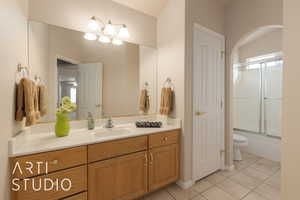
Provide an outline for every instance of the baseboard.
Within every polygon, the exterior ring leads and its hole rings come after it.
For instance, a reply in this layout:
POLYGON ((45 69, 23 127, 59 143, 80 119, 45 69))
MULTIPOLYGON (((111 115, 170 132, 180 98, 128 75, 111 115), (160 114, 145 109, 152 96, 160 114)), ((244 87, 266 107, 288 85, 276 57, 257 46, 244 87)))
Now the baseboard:
POLYGON ((191 187, 195 184, 195 181, 191 180, 186 181, 180 180, 176 182, 177 185, 183 189, 187 189, 191 187))

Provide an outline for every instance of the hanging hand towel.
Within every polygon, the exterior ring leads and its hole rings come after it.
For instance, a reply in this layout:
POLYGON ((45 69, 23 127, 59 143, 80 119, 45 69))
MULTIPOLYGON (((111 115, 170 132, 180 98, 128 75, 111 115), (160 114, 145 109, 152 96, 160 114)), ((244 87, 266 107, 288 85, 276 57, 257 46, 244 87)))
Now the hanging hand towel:
POLYGON ((173 108, 173 92, 171 88, 162 88, 161 95, 160 112, 161 115, 169 115, 171 112, 173 108))
POLYGON ((150 101, 147 89, 143 89, 141 90, 140 101, 140 106, 139 106, 141 111, 145 112, 143 113, 148 113, 148 112, 150 108, 150 101))
POLYGON ((39 103, 39 88, 34 82, 33 86, 33 90, 34 102, 34 108, 35 112, 36 120, 40 119, 39 103))
POLYGON ((35 124, 36 124, 37 117, 39 116, 38 111, 37 113, 36 109, 38 106, 37 101, 36 103, 37 91, 35 84, 32 80, 23 77, 17 87, 16 106, 16 121, 22 121, 25 116, 26 118, 25 125, 27 126, 31 126, 35 124))
POLYGON ((39 109, 40 115, 41 117, 46 115, 47 113, 47 96, 46 87, 43 85, 39 85, 38 88, 38 93, 39 105, 39 109))
POLYGON ((25 110, 26 122, 26 126, 31 126, 35 124, 36 124, 36 116, 34 98, 35 100, 34 89, 34 82, 31 80, 24 78, 23 86, 24 90, 25 110))
POLYGON ((15 120, 18 121, 22 121, 25 116, 25 108, 24 91, 24 83, 25 79, 21 79, 18 85, 17 84, 16 99, 16 111, 15 120))

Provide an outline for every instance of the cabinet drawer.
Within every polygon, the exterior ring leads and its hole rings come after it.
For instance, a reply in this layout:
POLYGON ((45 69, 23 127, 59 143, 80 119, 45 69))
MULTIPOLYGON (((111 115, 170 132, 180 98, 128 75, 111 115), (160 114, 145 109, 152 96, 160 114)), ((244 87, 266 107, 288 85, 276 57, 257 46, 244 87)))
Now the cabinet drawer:
POLYGON ((83 192, 85 193, 82 193, 69 197, 61 199, 62 200, 87 200, 87 192, 83 192))
POLYGON ((120 140, 108 142, 106 142, 98 144, 88 145, 88 162, 91 162, 98 161, 118 156, 123 155, 130 153, 146 150, 148 141, 147 136, 140 136, 142 137, 138 137, 120 140))
MULTIPOLYGON (((42 200, 40 199, 48 200, 59 199, 75 194, 82 192, 87 191, 87 166, 83 166, 65 170, 46 175, 34 177, 35 178, 25 179, 28 181, 20 180, 15 183, 20 186, 19 190, 12 192, 13 200, 42 200), (28 187, 25 189, 25 185, 28 187)), ((14 184, 11 189, 17 188, 14 184)))
POLYGON ((20 157, 12 158, 12 171, 19 163, 20 167, 13 173, 13 177, 18 178, 24 178, 36 176, 41 175, 59 170, 77 166, 87 163, 87 149, 86 145, 81 147, 78 147, 67 149, 50 152, 43 153, 20 157), (31 166, 31 170, 29 170, 30 168, 31 166))
POLYGON ((179 143, 180 130, 173 130, 175 131, 171 131, 155 134, 149 136, 149 148, 151 148, 163 146, 172 144, 176 144, 179 143))

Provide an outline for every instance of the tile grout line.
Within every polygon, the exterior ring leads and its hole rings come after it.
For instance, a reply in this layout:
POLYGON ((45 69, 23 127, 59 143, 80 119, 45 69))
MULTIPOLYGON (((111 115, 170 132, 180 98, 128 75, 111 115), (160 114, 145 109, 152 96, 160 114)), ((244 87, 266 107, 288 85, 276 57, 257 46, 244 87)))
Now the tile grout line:
MULTIPOLYGON (((257 188, 264 184, 265 184, 265 182, 276 174, 280 169, 278 170, 267 178, 268 179, 264 180, 252 189, 251 189, 247 187, 244 187, 248 189, 249 189, 249 193, 248 191, 240 200, 242 200, 246 198, 249 194, 254 193, 257 188)), ((246 169, 251 167, 257 163, 261 160, 265 159, 263 158, 261 158, 257 160, 251 164, 244 168, 240 170, 236 170, 239 171, 236 173, 242 173, 243 170, 247 170, 246 169)), ((234 198, 234 197, 224 190, 217 185, 216 185, 217 187, 234 198)), ((259 172, 264 173, 261 171, 256 169, 256 168, 252 168, 255 170, 259 172)), ((240 184, 236 182, 234 182, 236 181, 229 179, 235 183, 240 184)), ((264 197, 259 194, 258 195, 265 199, 264 197)), ((249 176, 245 174, 243 174, 246 176, 249 176)), ((232 177, 231 175, 228 179, 231 177, 232 177)), ((225 178, 224 182, 226 180, 225 178)), ((221 183, 224 181, 220 182, 221 183)), ((241 186, 243 187, 245 186, 241 186)))
MULTIPOLYGON (((276 171, 276 172, 271 175, 255 187, 252 189, 250 189, 249 193, 246 193, 248 194, 244 196, 241 200, 245 199, 249 194, 254 193, 255 193, 264 199, 268 200, 260 194, 254 191, 257 189, 257 188, 266 183, 266 181, 270 179, 272 177, 279 171, 281 170, 279 169, 277 170, 276 171)), ((247 168, 251 167, 255 164, 261 160, 265 159, 264 158, 260 158, 262 159, 259 159, 255 162, 247 167, 247 168)), ((257 171, 262 172, 260 173, 265 173, 261 171, 256 169, 257 168, 252 168, 255 169, 257 171)))

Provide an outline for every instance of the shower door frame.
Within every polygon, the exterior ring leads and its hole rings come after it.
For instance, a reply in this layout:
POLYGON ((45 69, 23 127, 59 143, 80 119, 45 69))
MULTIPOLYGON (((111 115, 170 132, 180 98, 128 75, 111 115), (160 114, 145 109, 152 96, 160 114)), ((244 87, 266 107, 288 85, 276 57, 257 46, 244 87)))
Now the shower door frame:
POLYGON ((234 70, 238 69, 245 68, 250 65, 260 64, 259 71, 260 77, 259 100, 260 98, 259 105, 259 132, 244 129, 234 128, 233 129, 233 130, 238 131, 260 135, 265 136, 272 138, 280 139, 283 137, 281 136, 276 136, 268 134, 267 135, 266 125, 266 121, 265 116, 267 111, 266 110, 265 102, 266 98, 265 97, 265 91, 266 89, 262 87, 266 85, 263 83, 264 79, 264 75, 266 67, 266 63, 270 62, 283 61, 283 55, 280 51, 279 53, 274 53, 275 56, 271 58, 263 59, 257 61, 249 62, 234 64, 234 70))

